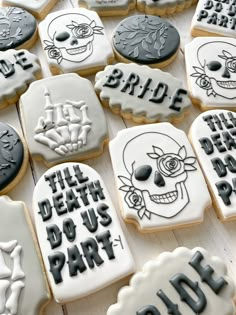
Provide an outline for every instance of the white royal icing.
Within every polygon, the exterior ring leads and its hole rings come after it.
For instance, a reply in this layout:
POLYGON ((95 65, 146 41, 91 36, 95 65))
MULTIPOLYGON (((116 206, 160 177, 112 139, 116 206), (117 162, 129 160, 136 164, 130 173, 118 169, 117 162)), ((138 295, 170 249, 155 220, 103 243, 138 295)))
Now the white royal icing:
POLYGON ((138 228, 145 231, 167 229, 203 221, 204 210, 210 206, 211 200, 206 185, 205 181, 193 151, 185 133, 168 123, 160 123, 156 124, 134 127, 119 132, 116 138, 110 142, 110 152, 117 186, 125 220, 130 220, 138 225, 138 228), (200 187, 196 192, 195 187, 200 187))
POLYGON ((49 169, 39 180, 36 186, 33 197, 33 207, 37 234, 45 266, 54 297, 57 302, 64 303, 90 294, 126 276, 134 271, 134 263, 127 242, 120 226, 116 212, 101 178, 96 171, 84 164, 74 163, 64 163, 49 169))

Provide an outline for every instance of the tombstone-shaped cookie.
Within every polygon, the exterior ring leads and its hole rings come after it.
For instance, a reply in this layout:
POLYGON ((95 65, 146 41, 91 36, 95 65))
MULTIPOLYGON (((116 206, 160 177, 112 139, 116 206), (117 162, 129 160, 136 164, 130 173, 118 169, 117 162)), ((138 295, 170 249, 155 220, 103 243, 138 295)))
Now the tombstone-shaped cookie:
POLYGON ((126 119, 132 119, 136 122, 140 123, 144 122, 149 123, 166 120, 173 121, 179 121, 190 107, 191 103, 187 92, 184 88, 182 82, 169 74, 158 69, 153 69, 147 66, 141 66, 133 63, 129 64, 119 63, 119 64, 108 66, 102 71, 96 74, 96 79, 95 89, 99 94, 101 101, 106 107, 109 106, 112 111, 117 114, 121 114, 126 119))
POLYGON ((192 148, 185 133, 169 123, 158 123, 160 124, 147 125, 135 127, 120 131, 115 139, 110 142, 110 151, 114 173, 123 215, 125 221, 133 223, 143 232, 175 228, 202 222, 204 215, 204 210, 212 204, 203 175, 197 162, 192 148))
POLYGON ((0 7, 0 17, 1 21, 0 28, 0 51, 5 51, 5 50, 17 48, 17 49, 22 48, 28 49, 33 46, 37 38, 37 24, 35 19, 30 13, 25 10, 21 8, 15 7, 0 7))
POLYGON ((40 78, 41 78, 41 67, 38 59, 36 55, 30 53, 26 50, 15 50, 11 49, 0 53, 0 109, 10 104, 16 103, 19 99, 20 95, 24 93, 28 87, 30 83, 40 78))
POLYGON ((236 39, 232 38, 216 37, 198 37, 192 41, 192 42, 185 46, 185 55, 187 76, 187 80, 191 97, 194 103, 201 106, 203 110, 207 109, 220 108, 228 109, 226 108, 236 109, 236 63, 235 65, 236 57, 236 39))
POLYGON ((48 63, 53 74, 73 72, 77 72, 81 75, 86 75, 94 73, 102 69, 114 59, 112 48, 108 39, 106 36, 104 27, 99 17, 96 12, 82 8, 63 10, 49 14, 39 25, 39 33, 43 47, 46 54, 48 63))
POLYGON ((222 110, 210 110, 198 116, 193 123, 190 129, 189 136, 199 162, 205 175, 210 190, 212 194, 213 203, 221 220, 228 220, 236 218, 236 180, 235 176, 236 168, 236 158, 235 154, 236 146, 236 142, 235 138, 236 132, 236 114, 230 111, 222 110))
POLYGON ((33 208, 37 234, 45 266, 54 297, 56 301, 62 303, 80 298, 96 291, 126 276, 134 271, 134 264, 130 251, 113 205, 102 180, 98 173, 90 167, 84 164, 74 163, 64 163, 50 169, 38 180, 33 196, 33 208))
POLYGON ((129 285, 121 289, 118 295, 118 301, 108 309, 107 315, 121 315, 125 314, 148 315, 174 314, 177 315, 194 315, 198 314, 205 315, 219 314, 224 315, 234 315, 236 310, 233 300, 235 292, 235 286, 232 280, 228 275, 227 268, 223 260, 216 256, 211 256, 204 248, 195 248, 191 250, 181 246, 172 252, 165 252, 161 254, 154 260, 148 262, 144 265, 143 270, 132 277, 129 285))
POLYGON ((49 302, 50 296, 45 274, 42 268, 42 262, 39 256, 39 249, 35 242, 36 240, 30 220, 29 215, 26 211, 25 206, 22 202, 15 202, 6 196, 0 197, 0 213, 1 217, 0 224, 0 313, 12 315, 39 315, 44 307, 49 302))
POLYGON ((191 28, 191 32, 192 36, 218 36, 216 35, 222 36, 235 37, 235 31, 236 23, 234 2, 232 1, 203 0, 199 0, 196 9, 195 13, 192 20, 191 28))
POLYGON ((84 7, 88 9, 96 11, 99 15, 100 16, 120 16, 127 15, 130 11, 134 9, 136 4, 136 0, 79 0, 79 3, 80 7, 84 7))
POLYGON ((32 156, 37 159, 43 159, 47 165, 52 165, 63 161, 76 160, 82 160, 96 156, 102 153, 104 145, 108 138, 105 115, 91 83, 89 80, 80 77, 76 74, 65 74, 58 76, 48 78, 32 83, 27 91, 20 99, 20 108, 23 125, 29 149, 32 156))

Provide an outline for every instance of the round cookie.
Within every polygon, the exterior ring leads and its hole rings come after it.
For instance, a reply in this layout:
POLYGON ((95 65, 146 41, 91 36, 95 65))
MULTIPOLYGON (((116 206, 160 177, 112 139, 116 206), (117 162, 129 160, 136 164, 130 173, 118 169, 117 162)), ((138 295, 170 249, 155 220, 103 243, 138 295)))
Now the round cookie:
POLYGON ((126 62, 134 62, 160 68, 164 67, 171 63, 176 58, 180 44, 180 37, 178 32, 173 25, 157 16, 147 15, 134 15, 122 20, 118 25, 114 31, 112 41, 116 57, 119 61, 126 62))
POLYGON ((25 142, 13 128, 7 124, 0 122, 0 194, 2 195, 6 193, 12 189, 20 180, 24 174, 26 170, 28 162, 28 151, 25 142))
POLYGON ((0 7, 0 17, 1 21, 0 28, 0 51, 4 51, 9 49, 16 48, 18 49, 23 48, 28 49, 32 47, 37 39, 37 24, 35 19, 30 13, 25 10, 21 8, 15 7, 0 7))
POLYGON ((235 293, 235 286, 232 279, 228 275, 227 268, 223 260, 216 256, 211 256, 205 249, 201 248, 188 249, 183 247, 179 247, 172 252, 165 252, 161 254, 154 260, 147 262, 144 266, 142 271, 136 274, 131 278, 129 286, 124 287, 119 291, 117 303, 109 307, 106 315, 122 315, 126 314, 147 315, 159 315, 163 314, 184 315, 197 315, 195 314, 208 315, 218 314, 225 315, 234 315, 236 310, 233 300, 235 293))
POLYGON ((79 5, 90 10, 93 10, 97 12, 99 16, 119 16, 128 15, 129 12, 135 8, 136 4, 136 0, 79 0, 79 5))

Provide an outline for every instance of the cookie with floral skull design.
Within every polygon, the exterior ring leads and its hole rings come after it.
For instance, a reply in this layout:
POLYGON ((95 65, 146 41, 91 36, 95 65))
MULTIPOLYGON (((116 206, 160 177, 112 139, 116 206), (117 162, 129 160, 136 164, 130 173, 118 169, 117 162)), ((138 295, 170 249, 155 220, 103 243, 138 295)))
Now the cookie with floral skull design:
POLYGON ((210 37, 198 37, 185 46, 185 54, 186 62, 187 80, 190 93, 193 103, 199 105, 202 110, 218 108, 230 109, 235 110, 236 108, 236 38, 210 37))
POLYGON ((110 151, 117 187, 122 208, 122 215, 126 221, 136 224, 141 231, 148 232, 180 227, 202 222, 204 215, 204 210, 210 207, 211 203, 211 199, 203 176, 191 146, 185 133, 169 123, 160 123, 158 124, 139 126, 120 131, 115 139, 110 142, 110 151), (200 188, 196 191, 195 186, 200 188))
POLYGON ((112 62, 114 58, 113 51, 109 41, 106 36, 104 27, 97 13, 93 11, 82 8, 70 9, 58 11, 50 14, 39 24, 39 33, 44 50, 46 54, 48 63, 53 74, 76 72, 81 75, 88 75, 96 72, 102 69, 108 64, 112 62))

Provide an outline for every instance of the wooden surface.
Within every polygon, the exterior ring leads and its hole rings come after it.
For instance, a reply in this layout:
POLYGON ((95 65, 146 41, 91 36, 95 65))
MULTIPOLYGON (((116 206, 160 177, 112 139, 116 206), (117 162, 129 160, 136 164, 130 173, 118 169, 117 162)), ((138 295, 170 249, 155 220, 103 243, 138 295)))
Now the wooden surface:
MULTIPOLYGON (((147 261, 156 257, 160 253, 164 251, 171 251, 180 246, 185 246, 191 248, 198 246, 204 247, 213 254, 221 256, 227 265, 230 273, 236 283, 236 221, 222 224, 217 218, 213 208, 205 213, 205 218, 203 223, 197 226, 163 232, 147 234, 140 234, 133 225, 126 224, 121 220, 137 265, 137 270, 140 270, 143 264, 147 261)), ((46 307, 45 315, 103 315, 111 304, 115 303, 118 291, 123 286, 127 284, 130 279, 126 278, 90 296, 62 306, 52 302, 46 307)), ((183 80, 186 88, 186 78, 184 60, 184 45, 191 41, 190 28, 191 20, 194 13, 195 6, 183 12, 167 18, 178 30, 181 36, 181 48, 178 56, 174 63, 162 70, 169 72, 178 78, 183 80)), ((12 199, 24 201, 27 205, 30 212, 34 185, 47 168, 41 163, 32 161, 31 158, 26 175, 19 184, 9 195, 12 199)), ((113 201, 120 216, 113 173, 107 147, 103 154, 98 158, 85 161, 85 163, 96 169, 102 176, 113 201)), ((126 121, 106 110, 105 111, 108 122, 110 139, 114 138, 119 130, 133 126, 134 122, 126 121)), ((13 105, 1 111, 1 121, 7 122, 21 131, 21 125, 17 106, 13 105)), ((51 76, 39 40, 36 46, 31 51, 39 56, 43 69, 43 77, 51 76)), ((200 112, 198 108, 192 107, 190 115, 181 123, 176 126, 187 132, 193 120, 200 112)), ((111 38, 112 32, 120 18, 102 18, 109 38, 111 38)), ((67 8, 78 7, 77 0, 59 0, 53 11, 67 8)), ((93 81, 93 76, 89 78, 93 81)), ((34 105, 32 102, 32 109, 34 105)))

